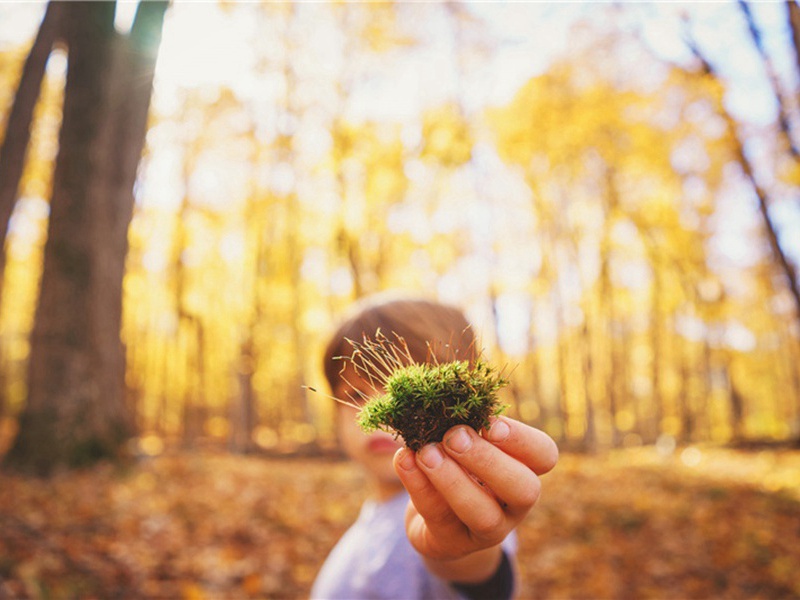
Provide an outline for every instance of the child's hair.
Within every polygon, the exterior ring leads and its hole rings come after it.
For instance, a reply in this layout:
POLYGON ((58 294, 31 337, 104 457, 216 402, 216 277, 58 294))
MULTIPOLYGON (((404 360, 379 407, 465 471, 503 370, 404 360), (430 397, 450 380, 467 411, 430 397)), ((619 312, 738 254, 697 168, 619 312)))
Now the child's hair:
POLYGON ((476 340, 470 324, 462 311, 455 307, 424 299, 393 299, 389 300, 373 299, 356 305, 354 314, 342 322, 330 338, 324 353, 323 362, 325 376, 331 388, 341 381, 349 367, 348 360, 341 358, 351 356, 354 350, 351 341, 359 343, 365 338, 374 340, 379 333, 392 342, 397 342, 398 335, 404 341, 411 359, 416 363, 445 362, 456 360, 473 360, 477 357, 476 340))

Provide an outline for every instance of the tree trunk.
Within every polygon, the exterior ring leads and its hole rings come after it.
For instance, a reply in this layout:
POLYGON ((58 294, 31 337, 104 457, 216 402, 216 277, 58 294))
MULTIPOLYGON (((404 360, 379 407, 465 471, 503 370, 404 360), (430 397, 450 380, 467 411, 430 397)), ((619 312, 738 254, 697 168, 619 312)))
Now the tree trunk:
POLYGON ((593 367, 592 353, 593 349, 593 345, 591 331, 589 327, 589 316, 588 309, 584 317, 584 321, 581 334, 583 347, 581 352, 582 368, 584 380, 584 395, 586 427, 584 432, 583 445, 585 449, 591 452, 595 451, 597 447, 597 437, 595 411, 592 394, 593 389, 591 384, 593 367))
POLYGON ((612 447, 617 447, 620 442, 620 434, 617 424, 618 401, 617 388, 617 383, 619 376, 618 367, 617 320, 614 299, 614 290, 611 282, 610 263, 610 215, 607 213, 604 223, 604 232, 601 244, 600 271, 599 277, 600 281, 601 313, 605 320, 605 340, 608 345, 606 353, 607 361, 605 372, 605 388, 612 447))
POLYGON ((791 426, 791 436, 796 442, 800 442, 800 366, 800 352, 798 352, 798 343, 790 331, 783 329, 781 336, 783 340, 782 346, 788 349, 785 356, 786 367, 790 378, 793 402, 792 405, 793 412, 790 420, 791 426))
POLYGON ((182 311, 179 318, 180 325, 187 333, 187 380, 183 396, 183 408, 182 431, 183 443, 190 448, 204 435, 206 422, 209 416, 208 404, 206 398, 206 379, 205 370, 206 356, 205 327, 201 318, 186 312, 182 311))
POLYGON ((80 466, 102 458, 119 456, 124 443, 134 433, 134 423, 126 407, 124 389, 125 355, 120 336, 123 273, 127 248, 127 232, 133 209, 133 186, 144 141, 155 60, 166 2, 141 2, 129 38, 114 32, 114 2, 70 2, 62 5, 69 60, 58 155, 56 161, 41 289, 32 333, 28 383, 28 401, 20 419, 20 433, 7 458, 12 466, 45 474, 60 466, 80 466))
POLYGON ((531 389, 531 395, 534 398, 538 408, 538 416, 536 420, 533 424, 540 428, 545 428, 549 426, 550 414, 548 404, 544 399, 540 360, 541 350, 538 344, 537 335, 535 331, 535 318, 532 309, 530 319, 526 359, 530 361, 531 389))
POLYGON ((650 369, 651 391, 651 416, 644 430, 643 439, 648 443, 654 443, 659 435, 664 416, 663 396, 661 392, 661 368, 663 359, 661 349, 662 330, 661 315, 662 275, 658 256, 655 252, 651 252, 651 262, 653 270, 653 290, 651 295, 650 342, 652 351, 650 369))
POLYGON ((34 109, 38 100, 47 62, 59 33, 60 3, 49 2, 38 32, 27 57, 8 118, 3 143, 0 149, 0 286, 2 286, 5 258, 4 246, 10 219, 16 202, 25 162, 25 158, 30 139, 34 109))
POLYGON ((695 426, 692 402, 692 376, 690 366, 690 340, 679 340, 680 350, 680 373, 679 404, 681 427, 680 438, 682 442, 690 443, 694 440, 695 434, 695 426))
POLYGON ((182 366, 186 371, 186 382, 183 390, 181 430, 183 443, 188 446, 192 446, 202 434, 206 417, 204 366, 206 361, 204 327, 201 315, 193 313, 185 302, 188 274, 182 257, 186 247, 186 225, 190 211, 190 201, 188 195, 190 176, 194 166, 194 155, 188 154, 184 159, 184 186, 187 191, 182 200, 176 224, 172 261, 173 277, 175 284, 174 302, 178 321, 178 342, 182 332, 186 332, 186 364, 182 366))
POLYGON ((229 408, 230 433, 228 441, 228 447, 230 451, 243 454, 253 451, 255 447, 253 435, 257 422, 255 391, 253 385, 253 378, 256 365, 255 346, 252 334, 250 334, 243 344, 240 351, 239 368, 237 373, 239 388, 238 395, 232 399, 229 408))
POLYGON ((743 424, 744 418, 744 399, 734 381, 730 369, 729 363, 725 368, 728 386, 730 412, 729 413, 729 420, 732 433, 732 441, 736 442, 740 442, 744 440, 744 428, 743 424))

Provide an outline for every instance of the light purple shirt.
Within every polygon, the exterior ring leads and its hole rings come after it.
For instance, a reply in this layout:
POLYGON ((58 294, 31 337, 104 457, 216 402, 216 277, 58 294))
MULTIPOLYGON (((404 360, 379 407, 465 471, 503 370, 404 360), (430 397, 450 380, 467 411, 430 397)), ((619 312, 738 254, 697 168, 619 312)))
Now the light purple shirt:
MULTIPOLYGON (((409 496, 404 492, 382 503, 371 501, 365 502, 356 521, 347 531, 330 553, 322 567, 312 587, 311 598, 315 600, 350 600, 373 599, 415 600, 460 600, 464 598, 453 587, 427 570, 422 558, 414 549, 407 538, 404 525, 404 515, 409 496)), ((516 536, 512 533, 503 543, 504 549, 511 558, 516 550, 516 536)))

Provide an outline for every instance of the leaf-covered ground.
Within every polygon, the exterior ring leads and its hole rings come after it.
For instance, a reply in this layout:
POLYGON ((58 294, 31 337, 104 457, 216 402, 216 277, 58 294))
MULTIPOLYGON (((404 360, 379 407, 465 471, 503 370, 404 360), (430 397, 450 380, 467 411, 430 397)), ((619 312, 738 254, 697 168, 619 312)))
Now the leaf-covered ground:
MULTIPOLYGON (((306 459, 280 460, 207 453, 165 455, 124 471, 107 466, 41 480, 0 473, 0 598, 305 598, 320 562, 358 512, 363 478, 349 463, 306 459)), ((625 451, 599 457, 565 455, 554 472, 545 477, 541 502, 520 529, 521 598, 800 598, 800 452, 745 452, 717 449, 692 449, 665 458, 650 450, 625 451)))

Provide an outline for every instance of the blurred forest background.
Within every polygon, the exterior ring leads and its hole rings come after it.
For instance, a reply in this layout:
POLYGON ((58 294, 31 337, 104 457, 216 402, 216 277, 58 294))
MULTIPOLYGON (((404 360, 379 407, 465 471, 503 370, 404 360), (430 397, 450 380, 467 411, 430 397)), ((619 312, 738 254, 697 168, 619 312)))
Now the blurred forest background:
POLYGON ((523 597, 797 597, 799 463, 800 432, 800 7, 794 1, 767 3, 577 3, 3 2, 0 6, 0 450, 5 467, 0 494, 0 596, 303 597, 322 558, 358 511, 359 474, 334 456, 333 403, 324 393, 320 356, 327 333, 354 301, 379 291, 425 294, 465 308, 491 361, 513 370, 506 398, 512 415, 550 433, 568 453, 546 483, 541 518, 523 524, 523 597), (116 472, 105 461, 85 472, 63 470, 131 453, 143 460, 116 472), (20 472, 52 476, 46 485, 20 472))
POLYGON ((46 471, 53 462, 81 463, 133 437, 137 452, 157 453, 167 440, 224 442, 234 450, 314 451, 332 446, 331 401, 302 387, 322 385, 319 351, 330 326, 356 298, 386 290, 425 293, 466 308, 492 360, 515 367, 509 397, 513 414, 548 431, 565 446, 587 448, 708 441, 797 440, 800 435, 800 297, 796 275, 800 248, 799 67, 797 4, 474 5, 465 3, 175 3, 153 2, 134 23, 135 3, 54 4, 43 21, 45 4, 4 3, 0 65, 3 142, 1 215, 4 247, 0 331, 0 412, 3 446, 37 447, 37 438, 58 440, 71 451, 26 460, 46 471), (82 10, 98 24, 87 33, 69 19, 82 10), (67 434, 41 422, 71 422, 67 434))

